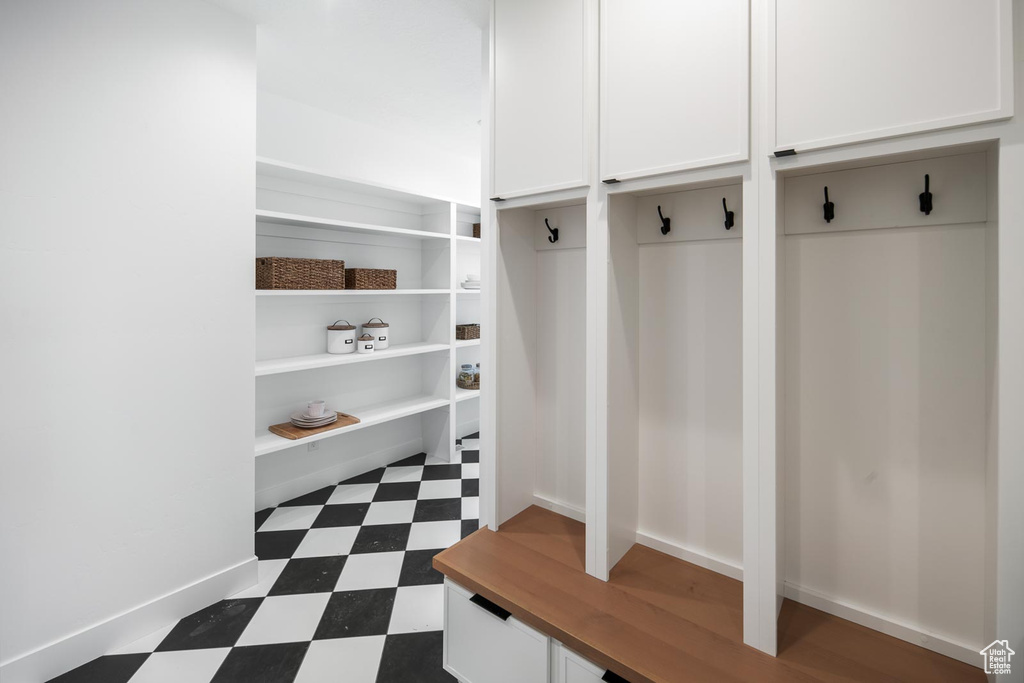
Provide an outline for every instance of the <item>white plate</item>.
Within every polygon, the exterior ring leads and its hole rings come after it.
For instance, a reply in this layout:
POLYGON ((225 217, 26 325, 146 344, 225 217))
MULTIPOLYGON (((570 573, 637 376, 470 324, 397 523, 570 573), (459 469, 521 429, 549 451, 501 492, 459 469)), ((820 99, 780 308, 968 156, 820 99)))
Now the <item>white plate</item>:
POLYGON ((328 410, 321 416, 317 417, 311 416, 301 411, 295 412, 291 414, 291 419, 303 421, 319 421, 336 417, 337 413, 335 411, 328 410))

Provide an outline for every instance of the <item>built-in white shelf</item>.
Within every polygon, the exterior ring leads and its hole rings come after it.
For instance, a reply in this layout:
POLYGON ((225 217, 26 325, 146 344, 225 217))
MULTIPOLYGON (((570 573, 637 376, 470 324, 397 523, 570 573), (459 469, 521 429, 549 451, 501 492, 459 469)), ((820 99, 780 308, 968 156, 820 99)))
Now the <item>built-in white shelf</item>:
POLYGON ((256 210, 256 222, 299 227, 325 229, 356 233, 396 236, 422 240, 439 240, 446 241, 450 240, 450 235, 446 233, 391 227, 347 221, 329 219, 279 212, 263 210, 256 210))
POLYGON ((256 297, 320 296, 364 297, 375 296, 407 296, 430 295, 445 295, 450 294, 450 290, 446 289, 396 289, 392 290, 256 290, 256 297))
POLYGON ((470 340, 456 340, 456 347, 464 347, 479 346, 481 339, 472 339, 470 340))
POLYGON ((461 402, 467 400, 478 399, 480 394, 479 390, 474 390, 464 389, 456 386, 455 397, 456 402, 461 402))
POLYGON ((357 430, 451 405, 449 399, 432 396, 417 396, 359 408, 351 408, 344 406, 330 406, 331 409, 336 409, 359 418, 359 423, 295 440, 286 439, 269 432, 258 432, 255 439, 255 456, 259 457, 271 453, 353 432, 357 430))
POLYGON ((447 344, 419 342, 391 346, 383 350, 376 350, 368 355, 355 352, 343 355, 326 353, 258 361, 254 364, 256 377, 365 362, 378 361, 392 358, 447 351, 451 348, 447 344))
POLYGON ((456 290, 458 294, 463 295, 480 295, 480 289, 471 289, 457 288, 456 290))
POLYGON ((480 244, 482 239, 470 236, 460 235, 456 235, 456 239, 459 241, 468 243, 473 244, 480 244))

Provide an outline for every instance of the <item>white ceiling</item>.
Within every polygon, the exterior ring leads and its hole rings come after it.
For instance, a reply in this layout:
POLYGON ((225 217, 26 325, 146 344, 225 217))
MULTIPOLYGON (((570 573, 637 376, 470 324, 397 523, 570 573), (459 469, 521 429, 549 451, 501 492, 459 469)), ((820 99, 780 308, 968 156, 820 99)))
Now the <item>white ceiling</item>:
POLYGON ((258 24, 258 88, 358 121, 415 135, 464 157, 480 157, 482 35, 488 19, 488 0, 211 0, 219 5, 248 18, 258 24))

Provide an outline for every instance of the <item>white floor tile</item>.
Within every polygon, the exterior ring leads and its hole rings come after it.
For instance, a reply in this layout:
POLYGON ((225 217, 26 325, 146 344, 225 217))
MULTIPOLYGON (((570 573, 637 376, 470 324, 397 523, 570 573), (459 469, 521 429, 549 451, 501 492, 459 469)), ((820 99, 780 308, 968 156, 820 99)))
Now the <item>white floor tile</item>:
POLYGON ((331 681, 345 681, 345 683, 374 683, 377 673, 385 641, 385 636, 368 636, 312 641, 294 683, 325 683, 331 681))
POLYGON ((380 483, 416 482, 421 480, 423 467, 421 466, 402 466, 400 467, 388 467, 385 472, 380 483))
POLYGON ((479 463, 462 463, 462 478, 466 479, 469 478, 479 478, 479 463))
POLYGON ((173 623, 152 633, 151 633, 114 652, 114 654, 131 654, 153 652, 157 647, 174 627, 177 623, 173 623))
POLYGON ((462 439, 462 450, 479 450, 479 439, 462 439))
POLYGON ((370 507, 363 521, 363 526, 373 525, 396 524, 408 523, 412 522, 415 510, 416 500, 404 500, 402 501, 388 501, 371 503, 370 507))
POLYGON ((293 555, 294 558, 322 557, 341 555, 347 555, 351 549, 359 530, 358 526, 338 527, 318 529, 310 529, 305 536, 293 555))
POLYGON ((260 528, 260 532, 288 530, 308 529, 321 511, 323 506, 297 506, 293 507, 278 507, 267 519, 260 528))
POLYGON ((461 522, 457 520, 452 521, 420 522, 412 524, 407 546, 407 550, 436 549, 449 547, 461 539, 461 522))
POLYGON ((350 555, 346 561, 334 591, 360 590, 364 589, 394 587, 398 585, 402 565, 404 557, 404 552, 387 552, 383 553, 370 553, 350 555))
POLYGON ((231 597, 240 598, 265 597, 279 577, 284 568, 288 564, 288 559, 278 559, 276 560, 266 560, 258 562, 258 581, 257 585, 236 594, 231 597))
POLYGON ((461 481, 456 479, 454 480, 446 480, 426 481, 422 482, 419 491, 418 498, 423 500, 430 499, 449 499, 461 497, 461 481))
POLYGON ((365 502, 371 502, 375 493, 377 488, 377 484, 353 484, 349 485, 338 485, 326 504, 339 504, 365 502))
POLYGON ((312 639, 326 607, 331 593, 319 593, 266 597, 238 641, 237 646, 308 641, 312 639))
POLYGON ((213 677, 230 651, 230 648, 215 648, 180 651, 157 652, 149 656, 141 667, 131 679, 131 683, 208 683, 213 677))
POLYGON ((468 497, 462 499, 462 519, 479 519, 479 497, 468 497))
POLYGON ((441 583, 435 585, 398 587, 388 632, 390 634, 443 630, 443 611, 444 587, 441 583))

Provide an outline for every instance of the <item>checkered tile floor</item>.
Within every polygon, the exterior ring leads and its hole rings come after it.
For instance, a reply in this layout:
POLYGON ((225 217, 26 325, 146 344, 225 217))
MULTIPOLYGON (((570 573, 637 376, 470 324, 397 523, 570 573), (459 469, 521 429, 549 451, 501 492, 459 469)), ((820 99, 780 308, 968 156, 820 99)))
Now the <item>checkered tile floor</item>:
POLYGON ((52 681, 56 683, 202 683, 219 682, 270 683, 371 683, 455 681, 442 668, 443 576, 431 568, 432 556, 478 528, 479 459, 475 434, 463 440, 454 463, 428 463, 423 453, 257 513, 255 549, 259 560, 259 585, 193 614, 110 655, 101 657, 52 681))

